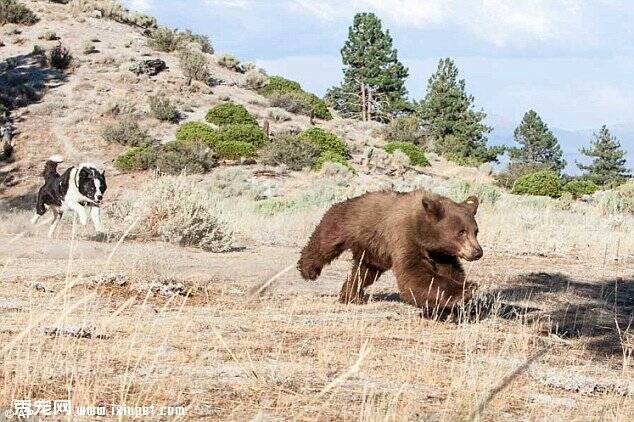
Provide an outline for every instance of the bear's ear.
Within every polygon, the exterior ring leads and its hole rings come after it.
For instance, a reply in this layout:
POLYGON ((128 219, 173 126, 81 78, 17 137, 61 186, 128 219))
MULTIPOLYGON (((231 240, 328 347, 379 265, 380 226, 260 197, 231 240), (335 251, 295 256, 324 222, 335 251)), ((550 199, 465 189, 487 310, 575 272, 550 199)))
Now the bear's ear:
POLYGON ((479 198, 473 195, 467 198, 463 203, 472 213, 474 216, 477 212, 477 211, 479 204, 479 198))
POLYGON ((425 212, 431 217, 436 220, 441 220, 444 215, 444 209, 442 203, 437 200, 431 198, 423 197, 422 201, 422 205, 425 212))

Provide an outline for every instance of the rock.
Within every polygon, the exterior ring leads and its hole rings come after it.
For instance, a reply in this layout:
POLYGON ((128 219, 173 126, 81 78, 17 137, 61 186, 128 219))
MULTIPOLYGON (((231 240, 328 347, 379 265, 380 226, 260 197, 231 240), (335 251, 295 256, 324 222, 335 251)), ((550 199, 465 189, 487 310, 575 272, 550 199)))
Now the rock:
POLYGON ((154 76, 167 68, 165 61, 161 59, 147 59, 134 64, 128 69, 138 76, 144 74, 150 76, 154 76))

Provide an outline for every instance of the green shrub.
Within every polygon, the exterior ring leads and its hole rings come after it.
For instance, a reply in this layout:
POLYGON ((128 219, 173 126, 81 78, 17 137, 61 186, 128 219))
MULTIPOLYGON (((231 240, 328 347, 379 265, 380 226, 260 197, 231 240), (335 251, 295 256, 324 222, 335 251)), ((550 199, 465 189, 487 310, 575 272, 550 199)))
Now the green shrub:
POLYGON ((179 32, 166 27, 159 27, 150 32, 148 44, 150 47, 158 51, 167 52, 171 52, 181 48, 186 38, 179 32))
POLYGON ((234 141, 245 142, 253 145, 256 147, 260 147, 266 143, 266 136, 262 130, 257 126, 249 124, 229 124, 221 127, 219 133, 219 142, 236 142, 234 141))
POLYGON ((2 102, 0 102, 0 116, 4 116, 9 110, 7 106, 2 102))
POLYGON ((279 76, 272 76, 268 78, 268 84, 259 90, 260 95, 269 97, 272 106, 282 108, 293 113, 306 115, 310 116, 312 113, 317 118, 328 120, 332 119, 332 115, 328 109, 326 103, 320 98, 314 94, 304 91, 299 83, 279 76))
POLYGON ((206 173, 216 166, 217 162, 213 156, 212 150, 204 144, 199 142, 177 141, 166 143, 156 157, 156 167, 162 172, 169 174, 178 174, 185 172, 189 174, 200 173, 206 173))
POLYGON ((185 76, 201 82, 206 82, 210 77, 207 58, 204 54, 188 50, 183 50, 179 56, 179 64, 185 76))
POLYGON ((244 124, 257 125, 256 119, 248 112, 244 106, 231 102, 226 102, 216 106, 209 110, 206 116, 206 120, 211 123, 221 126, 229 124, 244 124))
POLYGON ((2 0, 0 3, 0 25, 4 25, 8 23, 14 24, 31 25, 35 24, 39 19, 31 10, 21 3, 20 3, 15 0, 2 0))
POLYGON ((201 142, 207 145, 208 147, 213 148, 219 138, 218 132, 208 125, 202 122, 190 121, 192 122, 187 122, 179 126, 176 133, 176 139, 183 141, 201 142))
POLYGON ((319 149, 320 153, 331 152, 346 159, 350 158, 350 155, 344 142, 334 134, 323 129, 315 127, 313 127, 304 131, 299 135, 301 139, 313 145, 319 149))
POLYGON ((301 85, 297 82, 290 80, 280 76, 269 76, 269 83, 264 87, 259 90, 259 93, 264 96, 269 96, 276 93, 303 92, 301 85))
POLYGON ((314 115, 314 117, 326 120, 331 120, 332 116, 325 103, 325 102, 314 94, 305 92, 277 92, 268 96, 271 106, 274 107, 282 108, 292 113, 309 116, 314 115))
POLYGON ((522 195, 531 195, 557 197, 561 196, 561 180, 558 174, 549 170, 542 170, 537 172, 522 176, 516 180, 513 186, 512 193, 522 195))
POLYGON ((533 164, 516 164, 509 164, 506 170, 500 172, 494 175, 494 180, 495 178, 497 184, 502 187, 511 190, 516 180, 521 177, 545 169, 544 167, 539 165, 533 164))
POLYGON ((49 51, 48 61, 51 67, 61 70, 63 70, 69 67, 72 61, 73 57, 68 48, 64 47, 61 43, 59 43, 49 51))
POLYGON ((595 193, 599 188, 594 182, 587 180, 571 180, 563 186, 563 191, 571 194, 574 199, 580 198, 585 195, 591 195, 595 193))
POLYGON ((415 116, 406 116, 402 117, 398 117, 390 121, 381 131, 384 140, 388 142, 407 142, 421 146, 425 146, 427 142, 425 134, 421 127, 419 118, 415 116))
POLYGON ((276 137, 259 152, 259 162, 268 165, 286 165, 289 170, 297 171, 307 167, 312 167, 320 153, 320 149, 296 136, 290 135, 281 135, 276 137))
POLYGON ((313 165, 313 169, 318 171, 322 169, 323 165, 327 162, 337 163, 342 165, 349 169, 352 172, 356 174, 356 170, 348 163, 347 158, 335 152, 331 151, 323 151, 315 161, 313 165))
POLYGON ((180 116, 177 109, 164 94, 160 94, 149 97, 148 101, 150 108, 151 114, 156 118, 160 120, 174 123, 178 121, 180 116))
POLYGON ((116 168, 122 171, 133 171, 146 170, 154 166, 156 159, 156 151, 150 146, 141 146, 137 147, 132 147, 117 157, 114 164, 116 168))
POLYGON ((250 143, 242 141, 220 141, 214 147, 214 152, 221 158, 232 160, 237 160, 241 158, 252 158, 256 156, 256 146, 250 143))
POLYGON ((391 154, 396 150, 400 150, 406 155, 408 156, 412 165, 423 166, 429 166, 430 164, 423 151, 420 147, 408 142, 392 142, 387 144, 384 148, 384 150, 391 154))
POLYGON ((147 132, 141 129, 137 123, 131 118, 126 118, 107 125, 102 130, 102 136, 107 142, 116 143, 129 146, 140 146, 152 143, 151 139, 147 132))

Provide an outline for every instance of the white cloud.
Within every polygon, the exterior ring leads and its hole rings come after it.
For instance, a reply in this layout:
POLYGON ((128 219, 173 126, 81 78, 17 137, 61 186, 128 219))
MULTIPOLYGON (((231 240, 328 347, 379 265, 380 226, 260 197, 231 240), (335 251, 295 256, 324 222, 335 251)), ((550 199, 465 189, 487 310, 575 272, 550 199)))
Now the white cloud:
MULTIPOLYGON (((296 10, 300 10, 323 20, 349 19, 352 14, 359 11, 372 11, 389 20, 389 23, 408 28, 428 29, 453 28, 466 31, 477 38, 496 46, 519 45, 529 42, 558 40, 581 39, 585 42, 591 41, 592 6, 601 6, 592 1, 582 3, 572 0, 381 0, 352 0, 344 8, 338 0, 322 0, 318 2, 307 0, 289 0, 296 10)), ((611 7, 623 7, 614 2, 611 7)))

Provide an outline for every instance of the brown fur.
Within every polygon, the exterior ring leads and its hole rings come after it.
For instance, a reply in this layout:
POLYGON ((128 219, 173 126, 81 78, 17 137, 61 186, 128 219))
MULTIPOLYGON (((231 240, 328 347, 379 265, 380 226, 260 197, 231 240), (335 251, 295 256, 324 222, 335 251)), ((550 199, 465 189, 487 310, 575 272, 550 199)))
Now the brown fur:
POLYGON ((303 249, 297 266, 304 279, 317 279, 324 267, 346 250, 351 250, 353 255, 352 275, 346 279, 339 298, 342 303, 361 303, 365 301, 364 290, 390 268, 394 272, 402 300, 411 304, 429 309, 447 309, 469 298, 475 287, 467 281, 458 257, 472 261, 482 256, 482 250, 477 240, 477 224, 474 217, 478 206, 478 199, 470 196, 464 203, 457 203, 447 198, 425 191, 402 193, 385 191, 370 193, 333 205, 326 213, 303 249))

